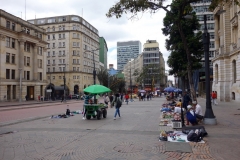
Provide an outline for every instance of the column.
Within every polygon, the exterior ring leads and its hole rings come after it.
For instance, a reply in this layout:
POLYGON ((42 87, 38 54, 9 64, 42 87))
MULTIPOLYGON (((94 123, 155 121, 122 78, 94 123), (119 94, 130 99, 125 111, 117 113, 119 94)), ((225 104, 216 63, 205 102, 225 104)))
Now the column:
POLYGON ((33 77, 33 80, 37 81, 38 79, 38 55, 37 57, 38 53, 38 47, 36 43, 33 47, 33 54, 31 55, 33 55, 32 59, 33 63, 32 62, 33 66, 32 64, 33 68, 33 75, 32 73, 33 77))
MULTIPOLYGON (((4 101, 4 95, 6 94, 3 94, 7 92, 4 91, 4 86, 2 84, 2 78, 4 77, 5 71, 4 72, 5 68, 4 65, 0 65, 0 101, 4 101)), ((5 64, 5 63, 3 59, 4 53, 5 55, 5 49, 4 51, 5 47, 5 37, 4 35, 0 35, 0 64, 5 64)))
POLYGON ((21 89, 23 88, 22 85, 22 79, 23 75, 22 77, 24 70, 24 51, 25 53, 24 48, 24 44, 25 40, 20 39, 19 42, 20 47, 19 48, 19 54, 18 58, 19 58, 18 64, 19 78, 19 102, 21 102, 24 96, 22 93, 23 90, 21 89))

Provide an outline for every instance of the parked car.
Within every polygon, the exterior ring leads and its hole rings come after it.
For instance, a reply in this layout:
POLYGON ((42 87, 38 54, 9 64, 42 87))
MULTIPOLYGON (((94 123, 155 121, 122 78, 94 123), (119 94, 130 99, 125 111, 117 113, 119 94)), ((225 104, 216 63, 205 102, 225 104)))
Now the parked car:
POLYGON ((79 99, 79 95, 77 94, 73 94, 72 97, 72 99, 79 99))

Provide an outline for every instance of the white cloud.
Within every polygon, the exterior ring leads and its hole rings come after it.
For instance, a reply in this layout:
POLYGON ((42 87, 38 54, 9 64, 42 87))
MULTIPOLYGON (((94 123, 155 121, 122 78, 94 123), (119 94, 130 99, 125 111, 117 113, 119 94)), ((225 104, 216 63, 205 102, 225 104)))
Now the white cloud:
MULTIPOLYGON (((114 5, 117 1, 109 0, 26 0, 26 14, 27 19, 41 18, 55 16, 74 14, 81 16, 96 28, 97 28, 99 32, 99 36, 104 37, 107 43, 109 51, 108 56, 108 63, 114 64, 115 68, 117 67, 116 54, 116 50, 117 42, 120 41, 138 40, 141 41, 142 45, 148 40, 157 40, 160 46, 160 50, 163 54, 166 63, 169 54, 165 47, 165 41, 166 37, 162 34, 163 23, 163 19, 166 13, 162 10, 152 15, 146 12, 145 14, 139 13, 138 15, 138 19, 131 20, 129 19, 130 15, 123 15, 119 20, 114 17, 110 19, 106 17, 107 10, 114 5)), ((0 0, 1 8, 2 9, 16 16, 21 17, 25 20, 25 0, 0 0)), ((166 65, 165 69, 168 69, 167 64, 166 65)))

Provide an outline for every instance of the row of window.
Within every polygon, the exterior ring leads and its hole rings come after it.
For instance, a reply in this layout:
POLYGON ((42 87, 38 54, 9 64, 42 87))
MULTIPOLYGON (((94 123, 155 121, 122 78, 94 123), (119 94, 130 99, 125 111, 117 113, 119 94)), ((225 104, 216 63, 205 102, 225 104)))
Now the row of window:
MULTIPOLYGON (((65 50, 61 50, 63 51, 59 51, 59 56, 65 56, 65 50)), ((52 56, 55 56, 55 51, 52 51, 52 56)), ((47 56, 49 57, 50 56, 50 52, 49 50, 47 56)))
MULTIPOLYGON (((15 79, 16 77, 16 71, 13 69, 6 69, 6 79, 15 79)), ((24 73, 22 79, 25 80, 30 80, 30 71, 24 71, 24 73)), ((41 80, 42 80, 42 72, 38 72, 38 79, 41 80)))
POLYGON ((15 39, 10 37, 6 37, 6 47, 13 48, 15 48, 15 39))
POLYGON ((11 29, 11 30, 15 31, 15 23, 7 20, 6 23, 6 27, 7 29, 11 29))
MULTIPOLYGON (((207 23, 206 26, 207 24, 207 29, 210 30, 214 30, 215 24, 213 23, 207 23)), ((200 30, 204 30, 205 27, 203 23, 200 28, 200 30)))
POLYGON ((6 53, 6 63, 10 63, 15 64, 15 60, 16 56, 15 58, 16 55, 14 54, 6 53))
MULTIPOLYGON (((64 33, 62 34, 58 34, 58 38, 61 39, 65 39, 65 34, 64 33)), ((51 39, 51 35, 47 35, 47 40, 50 40, 51 39)), ((55 40, 55 34, 52 34, 52 40, 55 40)))
MULTIPOLYGON (((59 42, 58 48, 59 47, 63 47, 64 49, 65 45, 65 42, 59 42)), ((56 47, 55 43, 52 43, 52 48, 55 48, 56 47)), ((51 44, 49 43, 47 47, 50 48, 51 44)))
MULTIPOLYGON (((211 14, 206 14, 206 18, 208 18, 205 20, 209 21, 213 21, 214 20, 214 16, 211 14)), ((197 15, 197 19, 200 21, 204 21, 204 15, 197 15)))
POLYGON ((203 6, 195 6, 193 7, 193 11, 197 12, 195 13, 204 12, 211 12, 209 10, 209 6, 207 5, 203 6))

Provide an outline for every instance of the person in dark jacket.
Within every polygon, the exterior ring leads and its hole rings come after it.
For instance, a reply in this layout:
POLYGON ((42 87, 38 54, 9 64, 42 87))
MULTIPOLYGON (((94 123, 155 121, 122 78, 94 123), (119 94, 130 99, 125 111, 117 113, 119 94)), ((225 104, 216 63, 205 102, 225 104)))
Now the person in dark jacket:
POLYGON ((185 90, 183 97, 183 106, 187 111, 187 105, 188 107, 190 100, 191 102, 191 99, 187 92, 185 90))
POLYGON ((86 108, 85 110, 85 106, 87 103, 88 105, 91 100, 92 96, 87 93, 85 93, 85 97, 83 107, 83 118, 81 119, 85 120, 85 117, 87 110, 86 108))

